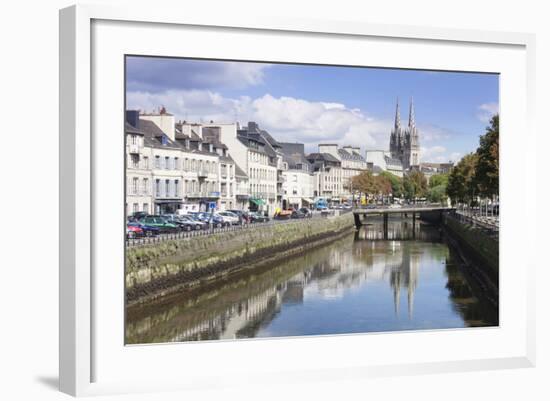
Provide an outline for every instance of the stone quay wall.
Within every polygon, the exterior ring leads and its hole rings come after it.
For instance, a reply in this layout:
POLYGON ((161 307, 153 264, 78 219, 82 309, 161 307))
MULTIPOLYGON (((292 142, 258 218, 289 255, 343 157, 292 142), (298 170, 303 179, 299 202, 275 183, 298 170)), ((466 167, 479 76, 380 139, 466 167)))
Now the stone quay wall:
POLYGON ((492 234, 488 230, 462 222, 452 215, 444 215, 443 220, 443 225, 448 236, 465 264, 465 270, 464 272, 480 293, 498 310, 499 290, 499 247, 498 234, 492 234))
POLYGON ((273 224, 262 226, 252 226, 247 229, 212 234, 212 235, 173 240, 126 249, 126 274, 125 281, 127 306, 140 303, 174 293, 181 289, 194 287, 201 283, 223 278, 233 274, 281 260, 332 241, 354 229, 353 216, 350 212, 343 215, 324 218, 302 219, 282 224, 273 224))

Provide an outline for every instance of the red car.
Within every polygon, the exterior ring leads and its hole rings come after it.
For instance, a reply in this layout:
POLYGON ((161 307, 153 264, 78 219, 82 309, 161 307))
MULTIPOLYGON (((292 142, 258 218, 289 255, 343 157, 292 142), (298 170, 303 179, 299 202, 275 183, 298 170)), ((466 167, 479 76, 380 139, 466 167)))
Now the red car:
POLYGON ((133 225, 127 225, 127 238, 130 238, 128 239, 139 237, 144 235, 145 234, 143 229, 141 227, 133 225))

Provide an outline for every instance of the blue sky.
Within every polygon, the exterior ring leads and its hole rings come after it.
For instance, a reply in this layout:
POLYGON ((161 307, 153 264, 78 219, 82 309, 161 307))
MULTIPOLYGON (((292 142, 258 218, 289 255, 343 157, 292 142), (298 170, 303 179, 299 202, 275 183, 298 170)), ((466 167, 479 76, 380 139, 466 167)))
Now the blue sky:
POLYGON ((316 151, 317 143, 330 142, 354 145, 366 149, 387 149, 395 112, 396 98, 400 101, 402 123, 407 124, 410 97, 414 98, 416 121, 419 128, 423 161, 441 161, 456 160, 477 147, 479 135, 483 134, 490 116, 498 110, 498 74, 421 71, 374 68, 216 61, 142 57, 127 57, 127 108, 149 111, 164 106, 179 119, 196 122, 205 121, 227 122, 238 121, 242 124, 253 120, 281 141, 306 143, 306 151, 316 151))

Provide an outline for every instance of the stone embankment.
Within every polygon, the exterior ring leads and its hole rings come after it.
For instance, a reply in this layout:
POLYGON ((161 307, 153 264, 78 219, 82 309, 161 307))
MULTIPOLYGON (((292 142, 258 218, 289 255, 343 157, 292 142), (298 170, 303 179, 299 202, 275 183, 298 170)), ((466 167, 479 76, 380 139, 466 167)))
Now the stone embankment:
POLYGON ((451 215, 446 215, 443 219, 443 225, 451 241, 461 257, 465 262, 467 269, 466 273, 472 278, 477 286, 491 303, 498 307, 499 269, 499 247, 498 234, 493 235, 486 229, 462 222, 451 215))
POLYGON ((127 305, 137 304, 173 293, 185 288, 191 288, 203 283, 225 278, 230 275, 276 262, 330 242, 354 229, 352 213, 339 216, 316 219, 301 219, 291 223, 260 226, 242 230, 218 233, 207 236, 174 240, 143 246, 126 248, 126 297, 127 305))

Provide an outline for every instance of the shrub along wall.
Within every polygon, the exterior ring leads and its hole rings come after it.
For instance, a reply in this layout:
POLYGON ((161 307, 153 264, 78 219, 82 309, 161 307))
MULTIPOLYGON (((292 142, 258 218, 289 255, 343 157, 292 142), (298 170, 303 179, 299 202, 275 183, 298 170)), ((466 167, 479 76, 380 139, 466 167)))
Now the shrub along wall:
POLYGON ((218 233, 213 235, 166 241, 160 243, 128 248, 126 252, 126 298, 128 303, 134 303, 148 298, 160 296, 176 290, 183 285, 191 286, 205 280, 215 279, 245 268, 290 256, 327 241, 341 233, 346 232, 354 227, 352 213, 340 216, 314 219, 302 219, 286 223, 252 227, 248 229, 218 233))

